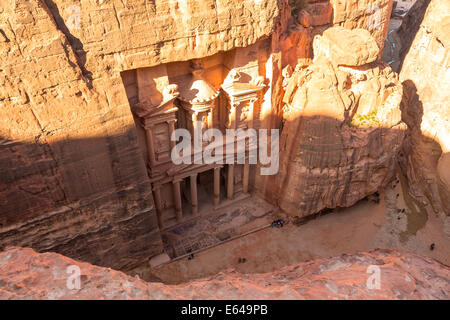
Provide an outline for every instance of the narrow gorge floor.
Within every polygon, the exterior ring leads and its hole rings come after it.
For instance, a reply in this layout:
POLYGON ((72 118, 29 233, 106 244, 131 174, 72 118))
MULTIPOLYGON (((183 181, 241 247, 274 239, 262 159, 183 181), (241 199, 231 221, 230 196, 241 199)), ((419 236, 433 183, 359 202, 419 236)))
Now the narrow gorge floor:
POLYGON ((378 248, 401 249, 433 258, 446 265, 450 265, 450 216, 443 222, 442 218, 432 213, 427 214, 421 213, 405 191, 405 183, 402 176, 398 176, 381 194, 379 203, 369 200, 363 200, 352 207, 343 209, 336 209, 329 214, 318 217, 304 224, 298 225, 293 218, 281 228, 267 228, 195 254, 193 259, 183 258, 152 269, 146 265, 134 270, 131 274, 137 274, 143 279, 149 281, 159 281, 170 284, 176 284, 213 275, 223 271, 233 269, 241 273, 258 273, 274 271, 282 267, 308 260, 330 257, 378 248), (434 242, 434 250, 429 248, 434 242))

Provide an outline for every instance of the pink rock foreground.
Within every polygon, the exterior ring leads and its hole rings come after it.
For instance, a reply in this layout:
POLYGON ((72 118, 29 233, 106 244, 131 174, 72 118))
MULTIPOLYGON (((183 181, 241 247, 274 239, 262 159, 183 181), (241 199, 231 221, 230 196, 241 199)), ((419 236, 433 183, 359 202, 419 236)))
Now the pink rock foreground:
POLYGON ((306 262, 281 269, 273 273, 255 274, 240 274, 231 270, 206 279, 197 280, 181 285, 165 285, 161 283, 148 283, 142 280, 128 276, 121 272, 74 260, 55 253, 38 253, 28 248, 11 247, 0 253, 0 299, 450 299, 450 268, 434 260, 410 253, 390 250, 380 250, 306 262), (73 274, 74 265, 81 269, 81 284, 79 290, 67 288, 74 284, 70 278, 73 274), (369 289, 367 283, 378 267, 380 272, 380 288, 369 289))

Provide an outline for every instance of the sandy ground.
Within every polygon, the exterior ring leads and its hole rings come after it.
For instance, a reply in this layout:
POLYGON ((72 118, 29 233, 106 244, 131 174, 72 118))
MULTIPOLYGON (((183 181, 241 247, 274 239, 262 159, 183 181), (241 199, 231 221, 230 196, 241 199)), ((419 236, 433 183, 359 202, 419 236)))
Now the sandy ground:
POLYGON ((350 208, 341 209, 298 226, 291 221, 281 228, 268 228, 226 243, 196 254, 193 259, 184 258, 152 269, 147 267, 136 270, 143 279, 149 281, 161 281, 165 283, 179 283, 208 276, 229 269, 234 269, 242 273, 257 273, 268 272, 303 261, 380 248, 398 248, 431 257, 450 266, 450 217, 443 223, 442 219, 432 214, 421 213, 404 190, 404 178, 399 176, 381 195, 379 204, 364 200, 350 208), (431 243, 435 244, 434 250, 430 250, 431 243))

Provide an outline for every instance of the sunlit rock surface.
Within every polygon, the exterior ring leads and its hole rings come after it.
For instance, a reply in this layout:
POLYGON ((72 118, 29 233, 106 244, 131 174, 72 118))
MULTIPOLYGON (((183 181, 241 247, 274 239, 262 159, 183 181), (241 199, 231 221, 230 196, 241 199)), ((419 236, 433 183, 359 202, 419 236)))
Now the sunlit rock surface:
POLYGON ((30 247, 40 251, 54 251, 95 264, 122 269, 129 268, 161 253, 163 249, 156 220, 150 184, 135 128, 135 124, 121 73, 131 70, 156 66, 166 63, 208 57, 219 52, 249 47, 262 39, 268 39, 270 60, 259 69, 271 79, 265 99, 265 127, 277 127, 280 122, 282 90, 281 68, 289 64, 295 66, 299 58, 311 58, 313 36, 336 24, 349 28, 364 28, 374 36, 379 47, 383 46, 386 27, 393 0, 353 0, 313 1, 302 13, 310 18, 311 27, 304 27, 291 13, 287 0, 232 1, 199 0, 179 1, 109 0, 80 2, 79 8, 70 0, 15 0, 3 2, 0 11, 0 106, 3 112, 0 121, 0 246, 16 245, 30 247))
POLYGON ((279 18, 278 0, 257 1, 144 1, 140 0, 126 1, 115 0, 82 2, 78 8, 73 1, 29 0, 3 1, 0 10, 0 104, 2 111, 0 123, 0 246, 12 245, 31 246, 40 251, 55 251, 93 263, 116 268, 124 268, 142 262, 163 250, 155 215, 150 185, 135 130, 135 125, 121 76, 121 71, 157 65, 161 63, 209 56, 219 51, 247 46, 272 33, 279 18))
POLYGON ((398 153, 403 139, 405 126, 401 121, 400 103, 402 96, 402 88, 395 73, 385 64, 377 61, 379 50, 375 41, 365 29, 348 30, 338 26, 325 30, 322 36, 316 36, 314 43, 314 60, 311 65, 299 64, 291 75, 287 72, 285 80, 285 89, 283 113, 285 121, 280 142, 280 174, 274 178, 279 189, 272 199, 284 210, 293 214, 304 216, 318 212, 326 208, 347 207, 384 187, 392 178, 398 153))
POLYGON ((401 28, 401 38, 405 40, 403 44, 404 60, 400 74, 400 78, 404 85, 405 97, 402 111, 404 120, 408 125, 408 135, 404 148, 404 155, 401 162, 403 170, 407 176, 412 196, 417 200, 416 205, 424 211, 428 210, 440 215, 450 215, 450 71, 450 15, 450 0, 433 0, 431 1, 418 1, 409 13, 409 17, 401 28))
POLYGON ((276 272, 259 274, 240 274, 231 270, 212 277, 179 285, 165 285, 161 283, 148 283, 120 272, 84 263, 53 253, 38 254, 31 249, 11 248, 0 253, 0 299, 450 299, 450 269, 434 260, 410 253, 386 250, 378 250, 307 262, 283 268, 276 272), (76 268, 78 266, 81 272, 80 288, 71 290, 77 285, 71 276, 76 268), (379 287, 374 276, 375 272, 380 275, 379 287))

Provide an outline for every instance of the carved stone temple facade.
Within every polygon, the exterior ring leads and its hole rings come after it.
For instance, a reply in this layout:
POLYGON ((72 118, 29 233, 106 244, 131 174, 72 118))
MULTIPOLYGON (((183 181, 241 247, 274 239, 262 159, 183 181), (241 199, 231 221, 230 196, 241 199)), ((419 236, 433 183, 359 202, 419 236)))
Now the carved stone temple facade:
MULTIPOLYGON (((228 68, 222 64, 217 64, 221 57, 208 58, 135 70, 136 88, 136 102, 130 104, 136 123, 151 185, 158 224, 161 231, 188 218, 211 213, 217 209, 248 197, 255 172, 249 162, 249 142, 246 138, 246 158, 244 164, 226 164, 225 159, 212 163, 175 164, 171 158, 171 153, 177 142, 170 139, 175 129, 187 129, 193 139, 195 130, 202 133, 209 129, 218 129, 224 136, 221 147, 213 149, 226 151, 226 142, 225 138, 227 129, 254 129, 259 127, 261 106, 263 102, 266 86, 264 76, 259 75, 257 63, 249 68, 228 68), (170 74, 173 69, 176 74, 170 74)), ((215 142, 202 140, 201 152, 215 142)), ((236 154, 237 139, 235 135, 232 147, 236 154)), ((195 152, 200 152, 198 148, 194 151, 194 143, 192 140, 192 160, 195 152)))

